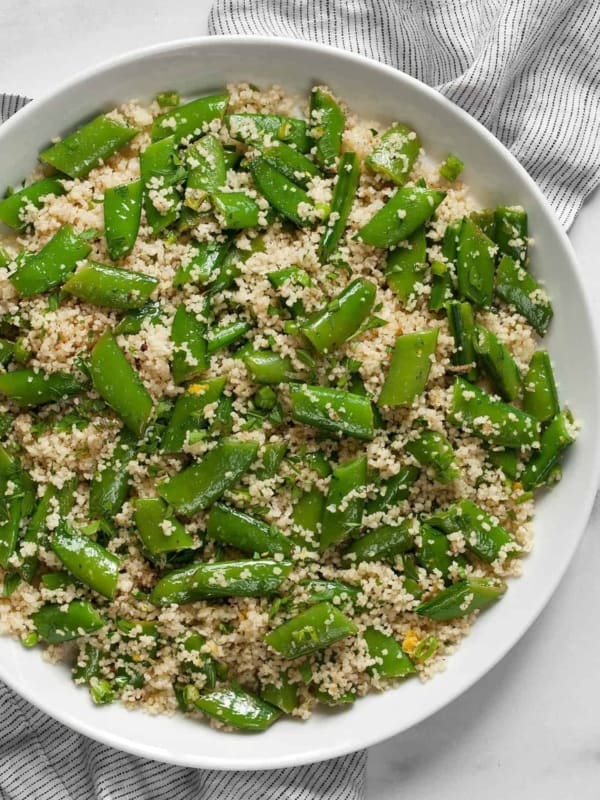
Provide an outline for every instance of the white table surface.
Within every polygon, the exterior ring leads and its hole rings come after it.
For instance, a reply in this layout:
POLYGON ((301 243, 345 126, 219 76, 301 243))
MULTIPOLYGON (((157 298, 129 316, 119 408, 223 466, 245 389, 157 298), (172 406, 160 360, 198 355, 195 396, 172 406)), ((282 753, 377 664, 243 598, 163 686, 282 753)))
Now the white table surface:
MULTIPOLYGON (((581 547, 558 591, 537 622, 501 664, 458 700, 422 724, 370 750, 368 775, 369 799, 460 800, 477 796, 490 800, 530 798, 596 800, 600 797, 600 582, 597 575, 600 562, 600 501, 597 505, 581 547)), ((205 33, 211 0, 101 0, 0 0, 0 90, 37 97, 83 68, 136 47, 205 33)), ((597 309, 600 315, 600 195, 598 191, 585 205, 570 233, 597 309)), ((585 347, 573 357, 585 358, 585 347)))

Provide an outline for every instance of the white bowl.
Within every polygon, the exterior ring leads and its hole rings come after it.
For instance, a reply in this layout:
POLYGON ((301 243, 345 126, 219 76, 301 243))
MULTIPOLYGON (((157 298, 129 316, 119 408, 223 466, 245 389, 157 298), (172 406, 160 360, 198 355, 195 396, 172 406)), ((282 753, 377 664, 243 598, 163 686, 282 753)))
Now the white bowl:
POLYGON ((131 98, 149 99, 158 91, 174 88, 186 95, 201 95, 223 87, 226 82, 244 80, 263 85, 278 82, 291 91, 306 92, 314 82, 326 83, 360 114, 383 120, 404 120, 418 129, 428 153, 441 158, 451 151, 467 161, 464 177, 484 204, 520 203, 529 211, 534 272, 546 282, 555 306, 555 317, 545 343, 554 358, 563 403, 568 404, 582 423, 581 439, 569 451, 561 485, 539 499, 535 550, 524 561, 524 577, 514 580, 502 601, 482 615, 444 673, 425 685, 413 680, 383 694, 374 694, 337 713, 317 713, 307 722, 284 720, 261 735, 223 734, 182 717, 153 717, 116 706, 93 708, 86 691, 75 687, 66 668, 47 665, 40 656, 8 638, 0 638, 0 678, 36 706, 67 725, 106 744, 145 757, 188 766, 224 769, 256 769, 293 766, 330 758, 366 747, 400 732, 431 715, 472 685, 497 663, 527 630, 550 598, 566 568, 583 533, 597 487, 600 464, 598 412, 600 408, 600 375, 597 338, 572 246, 537 187, 509 152, 483 127, 436 92, 403 73, 370 60, 317 44, 255 37, 217 37, 180 41, 138 51, 83 73, 42 100, 36 100, 0 128, 1 187, 17 182, 29 173, 39 152, 56 134, 65 134, 93 115, 131 98))

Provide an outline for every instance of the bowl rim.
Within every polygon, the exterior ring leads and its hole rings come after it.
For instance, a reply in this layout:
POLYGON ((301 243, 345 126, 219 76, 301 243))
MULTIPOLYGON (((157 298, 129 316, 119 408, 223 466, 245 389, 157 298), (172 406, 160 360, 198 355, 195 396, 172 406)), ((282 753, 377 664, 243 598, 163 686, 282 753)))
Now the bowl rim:
MULTIPOLYGON (((0 147, 5 134, 28 124, 29 116, 38 114, 47 105, 52 105, 82 83, 112 69, 132 66, 147 59, 188 49, 208 49, 225 44, 288 49, 327 54, 341 60, 376 69, 418 90, 431 102, 440 106, 494 148, 502 151, 527 185, 541 208, 552 221, 554 229, 569 256, 569 268, 580 292, 583 303, 582 311, 593 334, 591 352, 587 356, 594 369, 591 373, 596 393, 600 395, 600 341, 599 330, 585 286, 582 270, 567 234, 540 188, 504 144, 472 116, 430 86, 400 70, 364 55, 342 50, 334 46, 297 38, 247 35, 205 35, 176 39, 131 50, 83 69, 26 105, 0 126, 0 147)), ((492 658, 475 671, 477 675, 459 679, 434 709, 427 708, 404 727, 382 726, 376 730, 362 732, 360 745, 344 740, 332 741, 326 749, 274 757, 262 757, 241 760, 235 756, 183 758, 162 748, 141 744, 120 734, 107 731, 100 725, 93 725, 62 709, 50 699, 33 699, 19 684, 18 676, 9 674, 0 659, 0 680, 46 714, 79 733, 108 746, 148 759, 187 767, 229 770, 273 769, 315 763, 341 756, 371 746, 411 728, 441 710, 469 689, 500 662, 532 625, 546 606, 562 580, 585 531, 600 478, 600 426, 588 481, 590 488, 585 502, 578 507, 578 516, 581 523, 552 581, 544 585, 536 606, 519 620, 492 658)))

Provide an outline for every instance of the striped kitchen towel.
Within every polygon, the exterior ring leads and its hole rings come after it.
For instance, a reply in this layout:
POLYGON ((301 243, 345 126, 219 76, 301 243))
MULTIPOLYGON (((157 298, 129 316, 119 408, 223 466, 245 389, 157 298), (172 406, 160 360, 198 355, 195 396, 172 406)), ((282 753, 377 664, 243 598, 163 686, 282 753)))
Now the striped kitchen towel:
POLYGON ((434 87, 481 122, 508 147, 542 189, 562 224, 568 229, 586 197, 600 181, 600 2, 596 0, 259 0, 215 0, 208 23, 212 34, 252 34, 308 39, 353 51, 396 67, 434 87))

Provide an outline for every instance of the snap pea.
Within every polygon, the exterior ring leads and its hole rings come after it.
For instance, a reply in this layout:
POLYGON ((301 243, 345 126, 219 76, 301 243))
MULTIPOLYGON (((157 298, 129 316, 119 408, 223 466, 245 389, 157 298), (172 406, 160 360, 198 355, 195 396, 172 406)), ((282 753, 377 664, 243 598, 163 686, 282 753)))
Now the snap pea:
POLYGON ((218 138, 212 134, 208 134, 185 151, 185 163, 188 170, 186 182, 185 203, 188 206, 197 210, 200 202, 207 193, 215 192, 225 185, 227 174, 224 148, 218 138))
POLYGON ((142 436, 149 422, 153 407, 153 403, 138 374, 129 363, 116 341, 111 331, 107 330, 100 338, 92 350, 90 360, 90 370, 94 388, 111 408, 116 412, 130 430, 139 437, 142 436))
POLYGON ((376 663, 368 668, 369 672, 383 678, 402 678, 415 673, 416 669, 410 658, 403 650, 395 638, 373 627, 369 627, 362 633, 370 656, 376 663))
POLYGON ((217 276, 220 268, 231 248, 232 241, 228 240, 224 242, 202 242, 194 245, 195 253, 192 258, 177 270, 172 284, 177 288, 181 288, 188 283, 206 285, 217 276))
POLYGON ((347 603, 354 604, 357 600, 362 588, 339 581, 335 580, 314 579, 304 582, 303 586, 308 595, 307 603, 314 604, 325 601, 334 603, 335 605, 347 603))
POLYGON ((448 265, 442 261, 434 260, 431 265, 431 275, 432 277, 430 298, 428 302, 428 308, 433 311, 440 311, 452 297, 452 276, 448 265))
POLYGON ((567 447, 575 441, 575 433, 572 414, 567 410, 562 410, 553 418, 541 435, 539 451, 535 452, 525 467, 520 479, 523 488, 527 491, 552 482, 556 469, 567 447))
POLYGON ((391 360, 384 383, 377 402, 381 405, 397 406, 402 405, 411 405, 415 398, 422 394, 425 390, 437 343, 438 329, 430 330, 402 335, 397 337, 391 360))
POLYGON ((371 169, 384 175, 398 185, 402 185, 406 182, 420 151, 421 144, 418 135, 403 123, 396 123, 379 136, 376 146, 365 161, 371 169))
POLYGON ((157 279, 144 274, 99 263, 93 261, 89 261, 69 277, 61 290, 83 301, 95 305, 120 310, 138 309, 146 304, 150 295, 158 285, 157 279))
POLYGON ((462 566, 466 564, 465 557, 460 554, 452 554, 450 547, 450 543, 445 535, 427 524, 422 524, 419 531, 420 543, 416 551, 416 561, 430 573, 436 571, 440 573, 444 579, 448 579, 451 570, 457 566, 462 566))
POLYGON ((324 510, 325 498, 318 489, 313 487, 313 488, 302 494, 294 506, 292 514, 294 529, 298 534, 295 538, 301 544, 306 544, 306 538, 315 539, 319 531, 324 510), (305 536, 308 532, 309 536, 305 536))
POLYGON ((410 554, 405 554, 402 556, 403 576, 403 589, 416 599, 420 599, 424 593, 419 582, 419 574, 414 556, 410 554))
POLYGON ((233 486, 250 466, 256 457, 258 446, 255 442, 229 437, 222 440, 204 456, 201 461, 185 469, 159 485, 158 492, 179 513, 190 516, 211 505, 223 495, 226 490, 233 486))
POLYGON ((284 285, 286 282, 290 281, 295 285, 306 287, 312 286, 313 284, 311 277, 306 271, 296 266, 291 266, 268 273, 267 277, 272 286, 277 289, 284 285))
POLYGON ((110 520, 120 511, 127 497, 130 477, 128 467, 134 455, 134 449, 137 442, 137 436, 125 429, 120 435, 108 464, 95 472, 90 484, 89 499, 89 513, 94 518, 110 520))
POLYGON ((280 554, 289 556, 291 552, 291 541, 277 528, 237 509, 216 503, 211 510, 206 523, 208 537, 229 545, 243 552, 251 554, 258 554, 262 556, 280 554))
POLYGON ((369 398, 342 390, 319 386, 311 386, 304 384, 292 384, 291 390, 292 417, 296 421, 333 433, 345 434, 356 438, 370 440, 374 435, 374 425, 372 404, 369 398))
POLYGON ((473 340, 473 345, 477 358, 483 369, 490 379, 499 395, 506 401, 513 401, 519 394, 521 386, 521 375, 519 369, 510 352, 490 330, 480 325, 475 325, 473 340))
POLYGON ((494 213, 495 229, 495 240, 502 252, 518 262, 523 266, 527 263, 528 245, 528 221, 527 214, 521 206, 508 207, 504 206, 496 208, 494 213))
POLYGON ((242 250, 236 246, 229 248, 218 268, 216 275, 209 285, 209 293, 214 294, 225 290, 231 287, 234 283, 236 278, 241 275, 241 266, 256 252, 265 252, 264 239, 260 236, 256 236, 250 239, 250 248, 242 250))
POLYGON ((537 350, 532 357, 523 384, 523 409, 541 422, 546 422, 554 417, 559 411, 558 395, 550 357, 547 351, 537 350))
POLYGON ((13 359, 15 350, 15 343, 11 341, 6 339, 0 338, 0 366, 5 367, 13 359))
POLYGON ((156 556, 162 554, 194 547, 194 539, 187 532, 181 522, 171 515, 166 504, 161 498, 154 497, 152 498, 138 498, 135 502, 135 522, 138 534, 146 551, 152 556, 156 556))
POLYGON ((149 598, 152 603, 159 605, 184 604, 198 600, 229 597, 266 597, 276 592, 293 567, 292 562, 262 559, 258 560, 247 560, 206 563, 194 563, 188 566, 168 573, 157 582, 152 591, 149 598))
POLYGON ((230 134, 234 139, 247 143, 262 145, 274 138, 295 147, 300 153, 307 153, 312 145, 308 136, 306 122, 301 119, 285 116, 248 113, 238 113, 228 115, 226 120, 230 134))
POLYGON ((451 182, 456 181, 464 167, 464 163, 461 159, 451 153, 439 167, 439 172, 442 177, 451 182))
POLYGON ((390 508, 398 505, 409 496, 410 488, 419 476, 420 470, 414 466, 406 466, 400 468, 399 472, 387 479, 384 483, 379 486, 377 495, 366 504, 366 513, 370 514, 387 511, 390 508))
POLYGON ((42 198, 49 196, 58 196, 64 194, 65 190, 61 179, 56 177, 47 177, 26 186, 0 201, 0 221, 17 230, 23 229, 27 224, 25 215, 29 206, 39 208, 42 204, 42 198))
POLYGON ((259 223, 260 208, 254 199, 242 191, 236 192, 226 192, 216 191, 211 194, 211 199, 219 224, 226 230, 239 230, 256 227, 259 223))
POLYGON ((304 189, 292 182, 284 175, 276 170, 262 157, 257 157, 250 160, 249 168, 257 188, 269 203, 274 208, 285 217, 300 227, 314 224, 321 218, 326 217, 329 209, 321 204, 317 205, 304 189))
POLYGON ((140 154, 140 169, 143 197, 143 204, 147 221, 152 233, 156 234, 174 222, 179 216, 181 205, 181 198, 177 187, 185 176, 185 170, 177 165, 176 143, 174 136, 169 136, 146 147, 140 154), (154 205, 153 196, 161 202, 154 205))
POLYGON ((266 643, 281 656, 288 659, 295 659, 328 647, 340 640, 356 633, 357 629, 354 623, 328 602, 322 602, 307 609, 271 631, 265 637, 266 643))
POLYGON ((420 465, 432 469, 435 479, 441 483, 448 483, 460 477, 460 471, 453 448, 448 439, 443 433, 427 429, 420 429, 405 444, 404 449, 415 458, 420 465))
POLYGON ((219 350, 230 346, 236 342, 252 329, 252 324, 244 320, 237 320, 209 330, 207 337, 207 352, 211 354, 219 350))
POLYGON ((331 203, 331 213, 326 223, 326 227, 319 244, 318 254, 321 262, 327 262, 335 250, 344 232, 357 190, 360 178, 360 162, 355 152, 344 152, 341 157, 339 163, 336 182, 334 186, 331 203))
POLYGON ((290 715, 299 704, 297 684, 291 683, 286 673, 283 673, 280 677, 280 681, 278 685, 272 683, 266 684, 261 687, 261 696, 267 703, 290 715))
POLYGON ((51 591, 56 591, 71 586, 75 585, 75 580, 72 576, 65 572, 49 572, 43 574, 40 579, 40 582, 43 587, 51 591))
POLYGON ((314 144, 316 162, 325 169, 332 169, 340 153, 343 133, 345 125, 345 116, 339 105, 328 91, 320 87, 314 87, 311 93, 310 108, 310 125, 309 134, 314 144))
POLYGON ((39 637, 49 644, 56 644, 92 634, 104 626, 105 621, 92 604, 86 601, 74 600, 68 604, 67 610, 63 610, 64 606, 57 604, 46 604, 31 615, 32 620, 39 637))
POLYGON ((539 439, 539 423, 534 417, 515 407, 503 402, 476 386, 458 377, 455 381, 449 418, 451 422, 466 431, 490 443, 511 448, 517 448, 532 444, 539 439))
POLYGON ((50 543, 53 551, 67 570, 88 587, 109 599, 114 599, 116 590, 120 564, 120 559, 105 548, 88 537, 68 530, 63 524, 53 534, 50 543))
POLYGON ((456 263, 457 268, 458 290, 461 297, 469 300, 477 306, 487 307, 491 305, 493 296, 496 246, 475 224, 471 219, 465 218, 462 223, 456 263))
POLYGON ((262 460, 262 466, 258 469, 256 473, 259 480, 264 480, 272 478, 278 474, 279 468, 285 456, 288 447, 286 442, 273 442, 265 445, 263 449, 262 460))
POLYGON ((204 416, 204 410, 206 406, 219 400, 222 394, 225 384, 225 378, 221 377, 199 383, 194 383, 188 386, 183 394, 179 395, 174 407, 165 432, 162 439, 162 447, 165 452, 180 452, 186 440, 188 433, 205 427, 207 422, 204 416))
POLYGON ((141 180, 105 189, 103 204, 104 216, 104 231, 109 255, 114 262, 130 253, 134 246, 137 238, 141 218, 142 200, 142 184, 141 180))
POLYGON ((144 321, 148 320, 151 325, 157 325, 161 320, 164 312, 160 303, 156 301, 152 301, 137 309, 130 311, 124 315, 114 329, 114 333, 118 335, 129 335, 141 332, 144 321))
POLYGON ((540 336, 544 336, 548 328, 553 315, 553 308, 547 295, 542 287, 533 276, 509 256, 503 256, 498 266, 496 274, 496 294, 506 303, 511 306, 528 321, 540 336))
POLYGON ((261 148, 261 153, 266 162, 289 179, 303 188, 307 187, 312 178, 320 176, 321 172, 316 164, 296 149, 283 142, 274 142, 271 146, 261 148))
POLYGON ((430 218, 445 197, 446 192, 415 186, 409 187, 400 187, 390 199, 358 232, 358 237, 366 244, 376 247, 385 248, 392 247, 407 239, 430 218))
POLYGON ((502 554, 509 556, 519 555, 521 549, 510 534, 493 518, 484 510, 467 499, 463 499, 444 511, 434 514, 427 519, 429 523, 447 534, 459 531, 464 533, 466 547, 478 557, 488 563, 492 563, 502 554))
POLYGON ((257 732, 266 730, 271 725, 281 716, 281 711, 258 697, 238 687, 217 688, 210 692, 199 695, 194 702, 195 707, 207 715, 216 719, 222 723, 243 731, 257 732))
POLYGON ((104 115, 100 115, 40 154, 40 160, 54 167, 59 171, 73 178, 83 178, 102 161, 105 161, 139 133, 138 129, 121 124, 104 115))
POLYGON ((463 373, 465 378, 470 381, 476 380, 477 374, 474 343, 475 325, 472 307, 470 303, 452 300, 446 304, 446 310, 450 331, 454 340, 454 346, 451 358, 453 365, 465 368, 463 373))
POLYGON ((361 524, 364 508, 364 491, 367 481, 367 461, 366 456, 362 455, 338 465, 333 470, 324 506, 321 528, 320 547, 322 551, 334 544, 338 544, 349 537, 361 524))
POLYGON ((440 592, 432 598, 418 606, 415 610, 418 615, 442 622, 469 615, 478 609, 483 609, 499 599, 505 593, 507 586, 503 581, 493 578, 471 578, 466 580, 458 581, 440 592))
POLYGON ((518 451, 507 449, 490 450, 487 456, 488 460, 492 466, 500 468, 506 477, 512 481, 516 481, 519 469, 519 462, 518 451))
POLYGON ((172 137, 178 145, 183 139, 187 140, 201 136, 208 124, 216 119, 222 119, 228 104, 229 96, 224 93, 202 97, 171 109, 156 118, 152 126, 152 142, 172 137))
POLYGON ((426 274, 427 246, 425 231, 425 227, 420 227, 388 255, 385 268, 386 282, 402 302, 406 304, 414 294, 418 283, 424 283, 426 274))
POLYGON ((75 268, 78 262, 86 258, 91 251, 91 247, 86 239, 76 233, 71 225, 63 225, 41 250, 36 253, 22 251, 16 258, 16 271, 10 276, 10 280, 21 296, 30 296, 43 293, 63 283, 65 279, 75 268))
POLYGON ((383 525, 365 534, 351 544, 345 554, 346 558, 356 564, 363 562, 394 560, 395 556, 410 550, 414 547, 414 524, 412 520, 404 520, 398 525, 383 525))
POLYGON ((270 384, 287 383, 294 375, 290 357, 288 356, 282 356, 275 352, 270 350, 262 351, 249 350, 243 357, 243 361, 249 372, 252 379, 261 384, 270 384))
POLYGON ((317 351, 321 354, 330 352, 350 338, 360 327, 363 322, 368 316, 374 304, 376 293, 376 285, 365 278, 357 278, 350 283, 339 295, 327 303, 325 307, 311 315, 300 327, 303 334, 317 351))
MULTIPOLYGON (((69 513, 74 503, 74 492, 76 488, 77 482, 74 480, 66 482, 60 490, 51 484, 47 486, 36 506, 22 539, 22 543, 34 543, 37 547, 45 542, 47 534, 47 518, 57 505, 58 512, 62 518, 69 513)), ((27 555, 22 558, 19 568, 20 573, 24 580, 31 584, 38 567, 38 558, 36 553, 35 555, 27 555)))
POLYGON ((69 396, 75 395, 83 389, 83 385, 74 375, 64 372, 45 373, 41 370, 27 368, 8 372, 0 373, 0 396, 4 396, 21 407, 30 407, 50 403, 55 403, 69 396))
MULTIPOLYGON (((7 488, 5 484, 2 488, 4 495, 0 508, 0 566, 7 570, 9 565, 9 561, 15 552, 21 521, 23 514, 23 499, 19 492, 19 486, 16 487, 14 495, 6 496, 7 488)), ((13 479, 13 483, 17 482, 13 479)))
POLYGON ((174 345, 172 361, 172 373, 174 381, 178 384, 198 377, 208 368, 209 362, 206 337, 206 324, 202 321, 192 312, 187 310, 185 304, 181 303, 178 307, 173 320, 171 330, 171 339, 174 345))
POLYGON ((493 241, 496 242, 496 223, 495 214, 493 209, 488 208, 480 211, 473 212, 470 214, 470 218, 481 231, 493 241))

